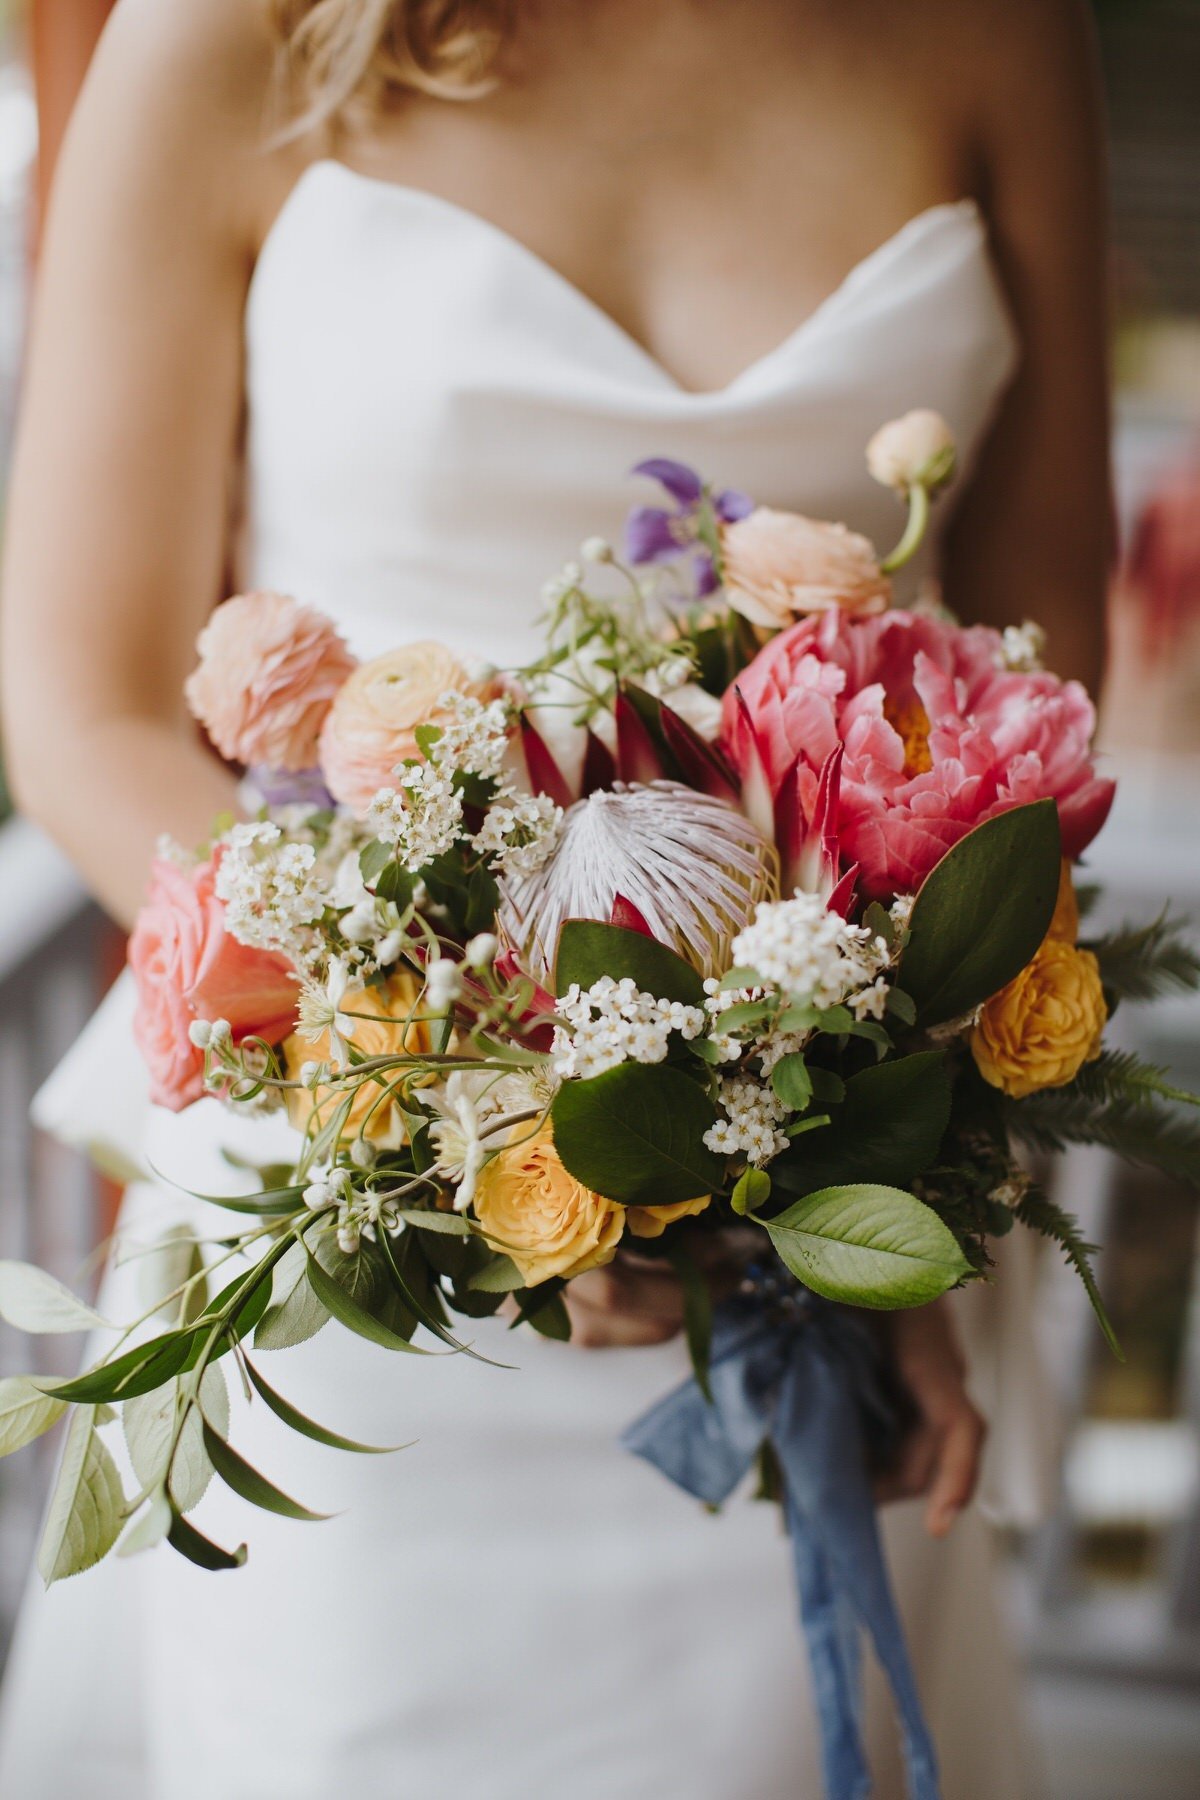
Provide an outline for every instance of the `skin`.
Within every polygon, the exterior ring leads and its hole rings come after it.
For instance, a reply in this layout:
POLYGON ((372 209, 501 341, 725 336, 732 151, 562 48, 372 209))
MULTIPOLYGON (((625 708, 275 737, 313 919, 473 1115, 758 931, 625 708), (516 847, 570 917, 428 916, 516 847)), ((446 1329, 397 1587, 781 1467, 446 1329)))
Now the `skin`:
MULTIPOLYGON (((365 173, 434 191, 496 222, 560 270, 688 388, 716 388, 785 338, 864 256, 928 206, 973 194, 982 204, 1026 356, 952 528, 944 573, 950 602, 963 617, 1001 624, 1029 615, 1047 626, 1051 666, 1099 685, 1104 585, 1110 557, 1101 177, 1092 50, 1082 0, 855 0, 653 0, 522 0, 495 94, 466 106, 409 97, 366 127, 263 141, 274 43, 252 0, 120 0, 69 131, 47 225, 6 533, 1 663, 9 772, 20 804, 65 845, 104 904, 130 921, 159 832, 198 843, 233 797, 231 777, 202 747, 180 701, 198 627, 226 591, 231 491, 242 416, 241 320, 256 254, 296 178, 313 157, 335 154, 365 173)), ((931 1529, 943 1529, 970 1492, 982 1427, 966 1396, 945 1312, 937 1306, 895 1320, 895 1351, 927 1422, 914 1442, 905 1491, 928 1490, 931 1529)), ((579 1342, 653 1343, 679 1329, 679 1293, 672 1279, 620 1262, 571 1289, 579 1342)))

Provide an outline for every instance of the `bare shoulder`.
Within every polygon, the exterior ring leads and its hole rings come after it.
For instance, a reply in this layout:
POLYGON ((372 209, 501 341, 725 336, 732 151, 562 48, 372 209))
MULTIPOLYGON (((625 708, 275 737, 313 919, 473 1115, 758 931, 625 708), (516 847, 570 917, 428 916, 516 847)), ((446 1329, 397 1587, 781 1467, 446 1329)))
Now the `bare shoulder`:
MULTIPOLYGON (((984 135, 994 144, 1015 146, 1023 155, 1037 158, 1094 117, 1098 107, 1097 57, 1092 12, 1085 0, 969 0, 968 4, 947 8, 946 30, 954 34, 959 60, 971 62, 970 89, 984 135)), ((933 0, 940 10, 946 0, 933 0)))

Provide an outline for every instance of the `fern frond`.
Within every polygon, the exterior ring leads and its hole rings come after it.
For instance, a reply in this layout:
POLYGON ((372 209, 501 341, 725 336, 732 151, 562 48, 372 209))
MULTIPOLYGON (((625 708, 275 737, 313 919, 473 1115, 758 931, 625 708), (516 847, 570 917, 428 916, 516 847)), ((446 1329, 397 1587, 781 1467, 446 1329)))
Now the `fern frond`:
POLYGON ((1145 926, 1126 925, 1086 944, 1097 957, 1104 986, 1119 998, 1134 1001, 1149 1000, 1171 992, 1188 992, 1200 989, 1200 955, 1186 937, 1187 922, 1170 916, 1166 910, 1145 926))
POLYGON ((1059 1153, 1071 1143, 1100 1145, 1135 1164, 1152 1167, 1200 1188, 1200 1125, 1158 1104, 1143 1100, 1110 1100, 1079 1091, 1074 1084, 1006 1103, 1005 1116, 1013 1135, 1035 1150, 1059 1153))
POLYGON ((1016 1217, 1029 1228, 1058 1244, 1067 1260, 1080 1277, 1107 1343, 1119 1360, 1125 1359, 1098 1290, 1091 1264, 1096 1247, 1084 1239, 1073 1216, 1057 1205, 1039 1187, 1030 1188, 1015 1208, 1016 1217))
POLYGON ((1172 1084, 1165 1069, 1145 1062, 1135 1054, 1117 1050, 1107 1050, 1094 1060, 1084 1064, 1069 1086, 1070 1093, 1098 1104, 1149 1103, 1159 1100, 1200 1108, 1200 1096, 1172 1084))

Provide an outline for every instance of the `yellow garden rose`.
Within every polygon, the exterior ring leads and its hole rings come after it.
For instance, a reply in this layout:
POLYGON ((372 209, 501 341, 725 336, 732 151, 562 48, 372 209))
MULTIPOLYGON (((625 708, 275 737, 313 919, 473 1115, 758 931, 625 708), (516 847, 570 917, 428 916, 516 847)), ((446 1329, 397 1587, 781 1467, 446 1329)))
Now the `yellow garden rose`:
POLYGON ((514 1140, 486 1163, 478 1178, 474 1200, 475 1213, 489 1241, 512 1258, 529 1286, 554 1277, 571 1278, 613 1259, 626 1222, 624 1207, 587 1189, 566 1170, 554 1147, 551 1129, 547 1122, 533 1137, 524 1135, 524 1127, 518 1128, 514 1140))
MULTIPOLYGON (((423 987, 416 975, 403 970, 378 987, 348 990, 340 1004, 347 1014, 360 1013, 373 1016, 350 1019, 354 1031, 345 1034, 358 1053, 367 1058, 401 1053, 427 1054, 432 1048, 427 1024, 415 1020, 400 1030, 397 1025, 417 1009, 423 987)), ((396 1148, 406 1140, 402 1116, 379 1082, 366 1079, 356 1088, 346 1127, 348 1133, 361 1135, 380 1148, 396 1148)), ((325 1085, 313 1091, 300 1087, 287 1090, 287 1109, 292 1125, 305 1131, 316 1107, 319 1111, 318 1127, 330 1118, 342 1089, 325 1085)), ((329 1061, 332 1049, 327 1031, 314 1040, 294 1032, 282 1045, 287 1078, 298 1081, 304 1063, 329 1061)), ((400 1080, 404 1070, 386 1071, 383 1080, 400 1080)))
POLYGON ((627 1221, 629 1230, 632 1235, 643 1238, 656 1238, 661 1236, 666 1227, 678 1219, 702 1213, 711 1204, 711 1195, 705 1195, 694 1199, 658 1206, 634 1206, 627 1210, 627 1221))
POLYGON ((1065 859, 1061 863, 1059 886, 1055 909, 1047 934, 1048 937, 1074 945, 1078 937, 1079 923, 1079 908, 1073 885, 1071 863, 1065 859))
POLYGON ((1092 953, 1048 935, 1031 962, 1007 986, 986 1002, 971 1038, 972 1053, 982 1076, 1014 1099, 1070 1082, 1085 1063, 1098 1056, 1107 1013, 1097 960, 1092 953))

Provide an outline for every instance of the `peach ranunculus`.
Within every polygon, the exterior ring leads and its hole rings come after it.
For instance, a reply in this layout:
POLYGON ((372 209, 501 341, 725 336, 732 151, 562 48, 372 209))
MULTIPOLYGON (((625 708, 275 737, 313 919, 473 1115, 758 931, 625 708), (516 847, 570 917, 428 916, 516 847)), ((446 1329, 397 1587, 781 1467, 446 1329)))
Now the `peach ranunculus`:
POLYGON ((294 1024, 298 992, 295 972, 283 956, 241 944, 225 930, 223 905, 214 893, 219 856, 188 869, 162 858, 154 861, 148 894, 129 941, 128 958, 137 993, 133 1033, 150 1072, 150 1094, 154 1103, 178 1112, 203 1096, 204 1053, 189 1038, 189 1028, 195 1020, 227 1020, 235 1041, 254 1036, 276 1043, 294 1024))
POLYGON ((803 615, 835 610, 856 613, 878 613, 890 604, 891 588, 869 540, 842 525, 812 520, 797 514, 762 507, 724 527, 721 534, 724 585, 729 605, 757 626, 781 631, 803 615))
POLYGON ((680 1218, 698 1215, 706 1210, 711 1202, 711 1195, 705 1195, 694 1199, 658 1206, 633 1206, 627 1209, 627 1224, 631 1235, 643 1238, 659 1238, 668 1226, 680 1218))
POLYGON ((916 409, 882 426, 869 441, 866 454, 869 472, 876 481, 903 494, 918 484, 931 492, 944 485, 954 473, 956 449, 954 436, 944 418, 933 410, 916 409))
POLYGON ((185 684, 186 703, 222 756, 237 763, 293 771, 314 767, 320 730, 335 695, 357 664, 329 617, 288 597, 270 592, 253 592, 231 598, 217 608, 197 639, 200 662, 185 684))
MULTIPOLYGON (((421 1017, 422 982, 414 973, 403 969, 378 986, 347 990, 340 1005, 347 1017, 341 1032, 361 1057, 369 1058, 406 1053, 419 1056, 428 1054, 432 1047, 428 1024, 421 1017)), ((388 1087, 403 1080, 406 1070, 397 1069, 381 1073, 378 1081, 366 1078, 355 1088, 346 1123, 345 1134, 361 1136, 379 1148, 394 1149, 405 1143, 407 1134, 403 1116, 388 1087)), ((317 1126, 329 1120, 345 1088, 332 1084, 311 1090, 303 1086, 287 1090, 287 1111, 293 1127, 305 1132, 317 1113, 317 1126)), ((332 1045, 328 1030, 313 1039, 297 1031, 287 1038, 282 1051, 288 1079, 299 1080, 304 1064, 330 1062, 332 1045)))
POLYGON ((530 1287, 556 1276, 567 1280, 612 1260, 624 1229, 626 1208, 587 1189, 566 1170, 555 1149, 549 1123, 530 1136, 524 1127, 517 1127, 512 1139, 480 1170, 473 1202, 478 1221, 493 1247, 509 1255, 530 1287))
POLYGON ((974 1060, 985 1080, 1014 1099, 1071 1082, 1085 1063, 1098 1057, 1107 1013, 1096 956, 1058 938, 1048 935, 1030 963, 1009 984, 985 1003, 970 1040, 974 1060))
POLYGON ((439 702, 448 691, 489 699, 493 684, 475 679, 451 652, 439 643, 424 641, 403 646, 358 667, 340 690, 325 722, 320 741, 320 761, 326 784, 332 796, 362 817, 378 789, 392 784, 397 766, 420 755, 415 735, 418 726, 441 723, 446 715, 439 702))

